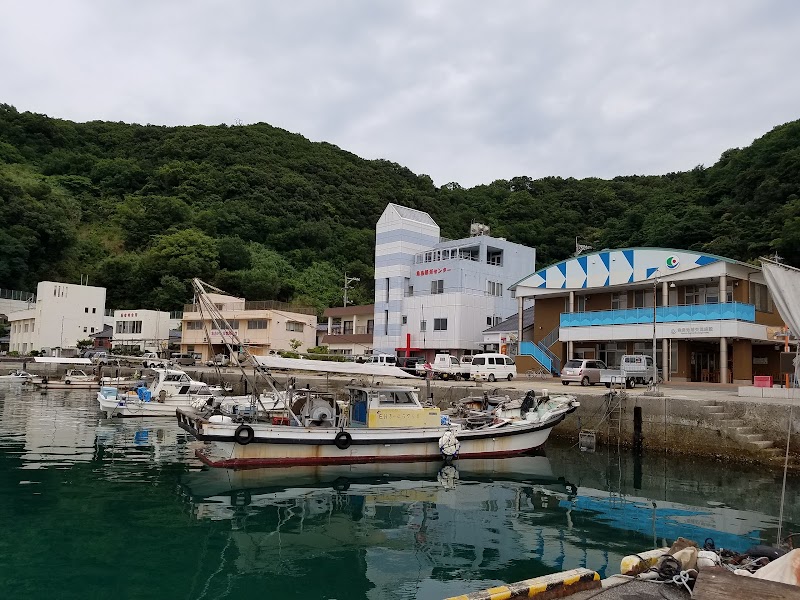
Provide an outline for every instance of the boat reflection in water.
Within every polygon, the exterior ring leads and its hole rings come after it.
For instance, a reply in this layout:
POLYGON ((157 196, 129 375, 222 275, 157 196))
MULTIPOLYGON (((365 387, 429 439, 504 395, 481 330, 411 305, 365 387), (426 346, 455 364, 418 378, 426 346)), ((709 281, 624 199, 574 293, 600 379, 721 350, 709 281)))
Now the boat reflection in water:
POLYGON ((736 510, 723 506, 697 506, 622 495, 575 485, 555 475, 546 456, 529 456, 498 460, 456 460, 453 465, 438 463, 374 464, 244 470, 207 469, 183 474, 182 489, 197 519, 231 523, 224 531, 226 560, 240 575, 286 575, 297 583, 320 567, 346 572, 351 581, 360 581, 367 597, 445 597, 454 593, 454 582, 459 581, 458 593, 487 588, 500 582, 493 574, 518 580, 581 566, 597 570, 603 576, 617 572, 622 556, 666 543, 682 535, 702 542, 712 536, 719 546, 741 550, 762 539, 775 525, 775 518, 750 511, 736 510))
MULTIPOLYGON (((570 498, 576 487, 553 474, 546 456, 527 456, 498 460, 473 459, 456 461, 456 465, 429 462, 278 468, 235 471, 214 468, 185 474, 183 489, 198 520, 231 520, 230 544, 237 549, 236 568, 239 573, 299 574, 311 565, 335 565, 337 555, 359 556, 347 569, 353 578, 367 578, 369 587, 396 591, 399 586, 411 586, 416 592, 403 597, 418 597, 418 585, 441 586, 443 581, 544 558, 545 537, 566 526, 565 511, 559 507, 559 498, 570 498)), ((540 573, 552 572, 558 565, 538 564, 540 573)), ((437 597, 447 596, 449 588, 437 597)))

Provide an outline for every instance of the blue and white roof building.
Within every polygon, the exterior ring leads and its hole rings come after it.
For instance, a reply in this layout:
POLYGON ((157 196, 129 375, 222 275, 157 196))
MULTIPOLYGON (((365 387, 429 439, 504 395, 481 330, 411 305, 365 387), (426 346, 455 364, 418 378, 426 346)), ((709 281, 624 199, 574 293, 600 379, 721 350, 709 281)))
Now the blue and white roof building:
POLYGON ((760 267, 706 253, 664 248, 624 248, 596 252, 571 258, 539 270, 521 279, 513 286, 520 305, 527 299, 535 300, 537 318, 533 343, 527 343, 520 351, 534 355, 541 362, 550 360, 556 368, 568 358, 596 358, 614 366, 623 354, 640 353, 652 354, 653 334, 661 343, 659 366, 667 365, 673 379, 705 381, 751 381, 753 374, 773 374, 775 365, 766 349, 775 350, 775 329, 783 325, 772 305, 760 267))
POLYGON ((517 311, 517 305, 508 287, 535 269, 535 249, 488 235, 488 227, 476 224, 472 226, 471 237, 455 240, 441 239, 439 227, 428 213, 389 203, 376 225, 375 268, 375 303, 373 352, 404 355, 406 351, 431 358, 438 350, 456 355, 479 352, 485 329, 499 323, 517 311))

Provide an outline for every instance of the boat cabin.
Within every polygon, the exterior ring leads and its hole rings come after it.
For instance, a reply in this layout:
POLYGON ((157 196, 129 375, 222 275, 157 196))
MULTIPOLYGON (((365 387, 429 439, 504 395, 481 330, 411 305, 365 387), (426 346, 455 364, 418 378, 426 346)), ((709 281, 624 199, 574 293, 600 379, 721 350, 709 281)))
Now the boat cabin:
POLYGON ((410 387, 347 387, 350 399, 350 426, 360 426, 373 428, 392 427, 440 427, 443 423, 440 409, 436 407, 424 407, 420 402, 415 389, 410 387))
POLYGON ((162 389, 166 396, 183 395, 189 394, 196 395, 212 395, 212 391, 206 383, 191 379, 184 371, 172 369, 154 369, 156 376, 149 387, 153 396, 158 397, 162 389))

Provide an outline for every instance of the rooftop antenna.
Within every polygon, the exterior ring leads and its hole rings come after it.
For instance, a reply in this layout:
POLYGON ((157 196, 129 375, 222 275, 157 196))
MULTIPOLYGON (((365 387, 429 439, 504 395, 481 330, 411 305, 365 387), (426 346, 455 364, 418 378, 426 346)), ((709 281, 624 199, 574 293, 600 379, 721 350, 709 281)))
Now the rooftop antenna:
POLYGON ((778 263, 782 263, 783 259, 776 251, 774 255, 770 258, 775 262, 778 263))
POLYGON ((575 242, 575 251, 574 256, 577 256, 587 250, 591 250, 594 248, 590 245, 580 244, 579 239, 576 235, 575 242))
POLYGON ((345 308, 348 304, 348 300, 347 293, 350 288, 350 284, 354 282, 360 282, 360 278, 356 277, 348 277, 345 271, 344 277, 344 281, 345 281, 343 290, 344 294, 343 293, 344 304, 345 308))

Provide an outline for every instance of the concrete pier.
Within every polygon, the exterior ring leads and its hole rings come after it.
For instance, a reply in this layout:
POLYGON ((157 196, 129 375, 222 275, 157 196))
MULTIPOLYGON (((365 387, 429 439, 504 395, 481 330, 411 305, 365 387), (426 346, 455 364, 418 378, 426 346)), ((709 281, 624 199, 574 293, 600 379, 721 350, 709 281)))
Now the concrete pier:
MULTIPOLYGON (((553 394, 568 393, 577 396, 582 406, 554 429, 552 437, 578 443, 580 431, 594 431, 598 445, 610 444, 634 447, 638 440, 643 451, 664 451, 768 464, 776 468, 782 467, 791 408, 798 402, 798 410, 791 410, 792 432, 800 432, 800 390, 789 390, 777 397, 740 397, 736 385, 666 384, 660 387, 659 395, 650 394, 644 388, 634 388, 609 400, 605 386, 562 386, 559 379, 529 379, 523 376, 511 381, 489 383, 430 381, 430 392, 434 402, 443 409, 466 396, 507 394, 512 398, 520 397, 528 390, 548 389, 553 394)), ((187 373, 194 378, 213 384, 229 384, 237 395, 245 393, 246 381, 238 369, 226 368, 218 372, 210 367, 186 367, 187 373)), ((329 391, 339 390, 353 379, 349 377, 295 374, 296 384, 329 391)), ((59 365, 42 365, 27 361, 26 369, 31 373, 59 377, 67 370, 59 365)), ((104 376, 133 376, 136 371, 143 372, 142 368, 104 366, 101 371, 104 376)), ((800 468, 800 435, 793 435, 790 446, 793 468, 800 468)), ((428 396, 427 382, 415 378, 406 380, 391 380, 397 384, 411 385, 419 388, 421 397, 428 396)), ((22 368, 22 360, 3 360, 0 369, 22 368)), ((275 378, 282 383, 286 381, 287 374, 278 373, 275 378)))

